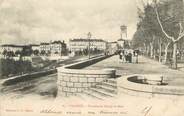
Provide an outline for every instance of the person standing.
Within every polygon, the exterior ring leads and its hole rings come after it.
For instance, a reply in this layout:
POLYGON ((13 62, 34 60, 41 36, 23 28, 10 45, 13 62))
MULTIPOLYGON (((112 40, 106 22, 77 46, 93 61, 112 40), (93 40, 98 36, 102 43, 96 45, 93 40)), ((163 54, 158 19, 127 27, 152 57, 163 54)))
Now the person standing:
POLYGON ((134 50, 133 53, 133 60, 134 58, 133 62, 135 63, 138 63, 138 54, 137 50, 134 50))
POLYGON ((135 54, 136 59, 135 63, 138 63, 138 51, 136 51, 135 54))
POLYGON ((120 51, 119 56, 120 62, 122 62, 122 58, 123 54, 122 51, 120 51))
POLYGON ((129 63, 132 63, 132 53, 130 51, 128 54, 128 59, 129 63))
POLYGON ((128 53, 129 52, 125 51, 125 62, 129 61, 128 60, 128 53))
POLYGON ((122 54, 122 61, 124 64, 125 60, 125 51, 123 49, 122 54))

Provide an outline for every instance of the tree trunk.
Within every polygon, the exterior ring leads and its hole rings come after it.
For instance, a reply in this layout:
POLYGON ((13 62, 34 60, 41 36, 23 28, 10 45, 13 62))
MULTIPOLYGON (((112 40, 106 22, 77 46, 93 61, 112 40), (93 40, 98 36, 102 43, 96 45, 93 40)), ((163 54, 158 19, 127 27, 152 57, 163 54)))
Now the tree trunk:
POLYGON ((145 42, 144 45, 144 53, 142 54, 146 55, 147 51, 147 47, 145 42))
POLYGON ((158 42, 159 46, 159 54, 158 59, 159 57, 159 62, 162 62, 162 42, 160 37, 158 42))
POLYGON ((150 57, 153 58, 154 54, 154 50, 153 43, 152 41, 150 44, 150 57))
POLYGON ((166 64, 167 63, 168 51, 169 46, 171 42, 169 42, 166 46, 164 52, 165 52, 164 57, 163 63, 166 64))
POLYGON ((148 44, 146 51, 147 49, 146 53, 148 54, 145 55, 149 56, 150 50, 150 46, 148 44))
POLYGON ((173 68, 176 69, 177 69, 177 42, 174 42, 173 45, 173 68))
POLYGON ((160 43, 159 46, 159 62, 162 62, 162 43, 160 43))
POLYGON ((156 59, 156 49, 153 49, 153 58, 156 59))

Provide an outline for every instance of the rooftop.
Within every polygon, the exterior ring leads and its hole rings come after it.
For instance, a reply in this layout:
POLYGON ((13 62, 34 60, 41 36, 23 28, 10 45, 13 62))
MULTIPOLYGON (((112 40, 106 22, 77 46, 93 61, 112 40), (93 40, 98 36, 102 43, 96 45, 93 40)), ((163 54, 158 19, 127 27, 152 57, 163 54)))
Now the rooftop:
POLYGON ((50 43, 53 44, 65 44, 64 40, 62 43, 59 39, 58 41, 54 41, 50 43))
POLYGON ((90 40, 90 41, 103 42, 107 42, 105 40, 99 39, 86 39, 81 38, 79 39, 73 39, 69 41, 72 42, 76 42, 87 41, 88 42, 90 40))
POLYGON ((3 47, 25 47, 25 45, 21 45, 9 44, 4 44, 0 46, 3 47))
POLYGON ((121 38, 116 41, 125 41, 125 40, 121 38))
POLYGON ((107 42, 110 43, 118 43, 115 41, 113 42, 107 42))
POLYGON ((49 45, 49 43, 40 43, 40 45, 49 45))
POLYGON ((30 46, 41 46, 38 44, 30 44, 30 46))

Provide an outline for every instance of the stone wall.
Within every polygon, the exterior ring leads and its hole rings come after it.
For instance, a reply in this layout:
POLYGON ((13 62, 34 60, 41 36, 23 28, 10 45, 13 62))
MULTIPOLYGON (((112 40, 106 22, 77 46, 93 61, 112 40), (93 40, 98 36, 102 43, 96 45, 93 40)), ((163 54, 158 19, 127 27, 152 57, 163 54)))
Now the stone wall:
POLYGON ((118 82, 119 91, 123 92, 127 94, 136 96, 151 97, 169 97, 184 96, 184 87, 175 86, 163 85, 156 85, 142 84, 129 81, 128 78, 130 78, 138 76, 139 75, 130 75, 125 77, 119 78, 117 82, 118 82))
POLYGON ((41 77, 52 74, 54 74, 58 71, 55 69, 52 69, 43 71, 36 72, 28 73, 21 75, 16 76, 5 79, 1 81, 2 85, 7 86, 12 85, 17 83, 26 81, 31 80, 36 78, 41 77))
MULTIPOLYGON (((88 64, 92 65, 90 64, 96 63, 96 61, 100 61, 97 58, 93 59, 92 59, 80 62, 65 66, 66 67, 61 67, 57 68, 58 74, 57 87, 58 85, 58 96, 65 96, 76 95, 76 93, 81 93, 84 89, 88 89, 90 87, 94 86, 99 83, 109 78, 111 78, 115 76, 115 70, 113 69, 109 69, 95 70, 91 70, 81 69, 77 68, 77 66, 81 67, 81 65, 89 66, 88 64), (73 69, 74 68, 76 69, 73 69)), ((101 58, 99 59, 103 59, 105 58, 101 58)))

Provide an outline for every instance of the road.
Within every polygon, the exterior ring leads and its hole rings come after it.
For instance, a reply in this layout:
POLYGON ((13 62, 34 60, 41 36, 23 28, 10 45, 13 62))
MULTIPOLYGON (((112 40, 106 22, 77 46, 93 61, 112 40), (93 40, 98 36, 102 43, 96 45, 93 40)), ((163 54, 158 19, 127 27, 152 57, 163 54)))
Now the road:
POLYGON ((56 85, 57 74, 52 74, 54 75, 50 75, 42 77, 37 78, 29 81, 21 82, 18 83, 13 85, 7 86, 2 86, 1 89, 1 97, 5 99, 13 98, 17 99, 25 97, 30 97, 35 96, 43 98, 41 99, 48 98, 54 98, 57 90, 56 85))

